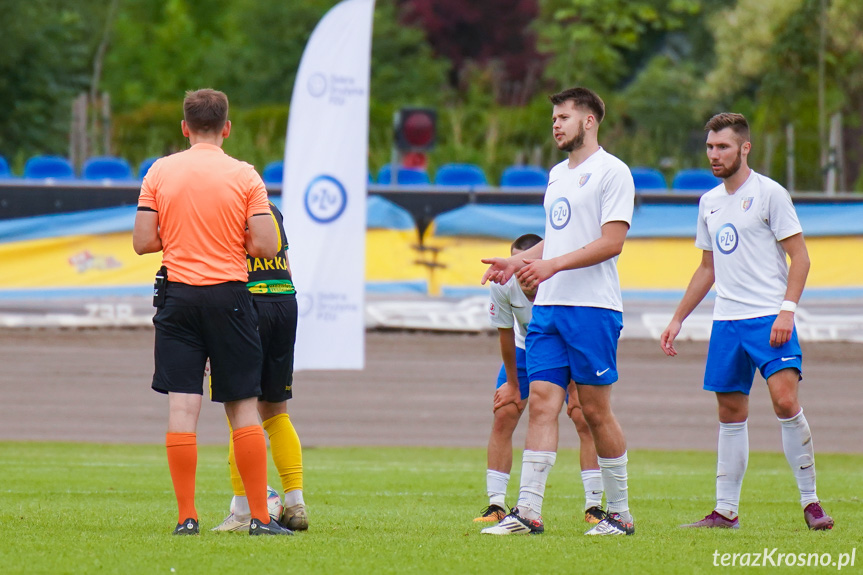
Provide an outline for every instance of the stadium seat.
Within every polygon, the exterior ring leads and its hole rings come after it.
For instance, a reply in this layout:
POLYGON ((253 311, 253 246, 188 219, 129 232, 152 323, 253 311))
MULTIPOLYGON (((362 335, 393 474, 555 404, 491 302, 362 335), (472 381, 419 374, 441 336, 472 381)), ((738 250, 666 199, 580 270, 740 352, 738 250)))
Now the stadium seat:
POLYGON ((138 179, 142 180, 147 173, 149 169, 155 162, 160 157, 149 157, 141 162, 138 169, 138 179))
MULTIPOLYGON (((403 167, 399 167, 398 172, 398 185, 425 185, 430 184, 430 179, 425 171, 403 167)), ((382 184, 391 184, 391 165, 387 164, 382 167, 378 172, 377 177, 377 183, 382 184)))
POLYGON ((273 161, 266 165, 262 173, 262 178, 265 184, 282 184, 284 175, 283 172, 283 161, 273 161))
POLYGON ((87 180, 128 180, 133 179, 132 169, 129 163, 123 158, 107 156, 93 157, 85 161, 82 170, 82 179, 87 180))
POLYGON ((720 179, 713 175, 712 171, 707 169, 686 169, 678 172, 674 177, 672 183, 672 191, 679 193, 707 191, 715 187, 721 183, 720 179))
POLYGON ((0 155, 0 179, 5 179, 13 177, 7 161, 4 156, 0 155))
POLYGON ((537 166, 510 166, 505 169, 502 174, 500 184, 501 187, 545 187, 548 182, 548 172, 542 168, 537 166))
POLYGON ((442 186, 487 186, 488 182, 485 173, 480 167, 474 164, 468 164, 450 163, 442 165, 437 171, 435 177, 435 184, 442 186))
POLYGON ((30 179, 75 179, 75 171, 70 161, 64 157, 47 155, 33 156, 26 162, 24 170, 24 177, 30 179))
POLYGON ((660 171, 654 168, 642 167, 633 167, 631 171, 634 181, 636 192, 668 192, 668 186, 664 176, 660 171))

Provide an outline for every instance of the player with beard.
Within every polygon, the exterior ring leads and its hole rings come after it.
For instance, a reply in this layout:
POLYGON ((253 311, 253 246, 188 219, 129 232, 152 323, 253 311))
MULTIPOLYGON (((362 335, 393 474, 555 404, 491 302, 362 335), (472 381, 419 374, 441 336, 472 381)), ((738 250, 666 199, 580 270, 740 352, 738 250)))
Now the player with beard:
MULTIPOLYGON (((486 481, 489 504, 473 522, 498 523, 506 516, 505 500, 513 459, 512 436, 529 399, 529 383, 526 368, 525 338, 531 318, 536 289, 525 289, 515 276, 504 285, 494 284, 490 285, 489 317, 491 325, 498 328, 502 363, 498 376, 493 405, 494 421, 488 444, 486 481)), ((570 381, 567 403, 567 414, 575 425, 580 444, 579 455, 582 481, 585 493, 584 517, 586 522, 596 524, 606 516, 602 508, 602 482, 593 440, 581 409, 575 384, 570 381)), ((524 234, 511 244, 511 255, 519 254, 540 242, 542 238, 534 234, 524 234)))
POLYGON ((738 509, 742 483, 748 462, 748 401, 756 367, 765 379, 775 413, 780 422, 784 453, 796 479, 807 526, 815 530, 832 529, 833 521, 821 508, 816 491, 814 451, 810 429, 798 399, 798 388, 802 375, 802 357, 793 318, 811 265, 800 224, 789 193, 776 182, 750 169, 747 162, 751 146, 748 122, 741 114, 721 113, 707 122, 707 154, 713 173, 724 182, 701 196, 695 246, 703 250, 702 260, 668 326, 661 335, 661 348, 668 357, 678 355, 673 344, 685 320, 715 284, 717 292, 703 388, 715 392, 718 403, 719 433, 715 509, 703 519, 682 527, 739 529, 738 509))
POLYGON ((570 380, 575 382, 584 415, 594 440, 607 501, 607 515, 587 532, 590 536, 634 534, 634 521, 629 511, 626 444, 622 430, 611 409, 611 386, 617 379, 617 345, 622 325, 622 301, 616 263, 630 225, 634 204, 634 182, 627 165, 598 146, 598 129, 606 111, 603 101, 593 91, 577 86, 549 97, 553 105, 553 135, 559 149, 568 153, 568 158, 551 169, 544 202, 546 213, 545 240, 522 253, 508 258, 482 259, 490 266, 481 280, 504 284, 515 274, 526 289, 538 289, 526 340, 527 371, 530 384, 529 421, 524 454, 518 504, 500 523, 481 532, 491 535, 532 534, 544 532, 541 512, 547 478, 556 458, 558 442, 558 418, 570 380))

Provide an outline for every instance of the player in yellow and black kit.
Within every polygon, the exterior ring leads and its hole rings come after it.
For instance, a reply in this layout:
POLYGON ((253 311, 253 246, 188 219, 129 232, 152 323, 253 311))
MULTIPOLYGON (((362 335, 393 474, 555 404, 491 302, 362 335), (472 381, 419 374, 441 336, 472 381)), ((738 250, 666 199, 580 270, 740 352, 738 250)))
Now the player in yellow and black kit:
MULTIPOLYGON (((279 230, 280 243, 277 255, 272 259, 257 258, 247 255, 248 284, 259 318, 259 330, 263 353, 261 384, 262 394, 259 399, 258 410, 269 438, 272 457, 280 477, 284 493, 284 507, 278 522, 292 530, 308 530, 308 521, 302 491, 303 474, 301 444, 287 412, 286 401, 292 397, 293 365, 297 323, 297 302, 287 254, 288 245, 282 214, 273 203, 269 202, 273 218, 279 230)), ((233 494, 229 516, 213 531, 242 531, 248 529, 250 517, 242 481, 236 467, 232 449, 229 454, 233 494)))

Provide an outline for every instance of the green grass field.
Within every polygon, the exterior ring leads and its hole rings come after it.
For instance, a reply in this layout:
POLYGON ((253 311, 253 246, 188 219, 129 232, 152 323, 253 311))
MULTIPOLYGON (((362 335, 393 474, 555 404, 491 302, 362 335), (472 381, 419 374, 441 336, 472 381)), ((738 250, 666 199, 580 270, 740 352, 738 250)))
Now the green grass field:
MULTIPOLYGON (((544 508, 546 531, 542 536, 483 537, 471 519, 485 504, 485 450, 425 448, 333 448, 305 450, 305 496, 311 523, 310 531, 288 538, 251 538, 244 534, 209 532, 225 516, 230 498, 225 448, 205 447, 200 449, 197 484, 202 536, 179 538, 170 535, 176 520, 175 503, 163 447, 43 443, 0 443, 0 570, 4 573, 385 573, 695 573, 734 569, 714 566, 725 553, 750 554, 748 562, 755 562, 754 554, 775 548, 767 568, 806 572, 835 572, 838 565, 819 568, 772 566, 780 553, 831 555, 834 562, 854 551, 855 564, 841 571, 861 572, 863 549, 856 551, 863 523, 863 508, 857 494, 863 482, 863 456, 818 454, 818 493, 838 524, 831 532, 809 532, 805 527, 795 485, 782 454, 752 453, 743 492, 741 530, 681 530, 676 525, 700 518, 713 508, 715 455, 709 452, 630 451, 630 500, 638 531, 631 537, 586 538, 582 513, 583 495, 576 451, 562 450, 549 480, 544 508)), ((521 453, 510 486, 510 504, 515 504, 521 453)), ((271 468, 270 483, 278 487, 277 475, 271 468)))

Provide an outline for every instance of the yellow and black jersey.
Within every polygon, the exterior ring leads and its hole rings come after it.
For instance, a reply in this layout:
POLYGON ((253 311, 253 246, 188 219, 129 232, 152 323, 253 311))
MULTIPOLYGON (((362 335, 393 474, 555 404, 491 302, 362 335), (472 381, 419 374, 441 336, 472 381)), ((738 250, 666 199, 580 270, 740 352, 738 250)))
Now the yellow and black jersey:
POLYGON ((287 254, 288 244, 283 221, 283 216, 276 206, 270 200, 269 205, 274 222, 279 231, 279 246, 277 256, 271 259, 250 257, 247 253, 248 282, 247 286, 252 294, 271 297, 276 296, 292 296, 296 293, 287 264, 287 254))

